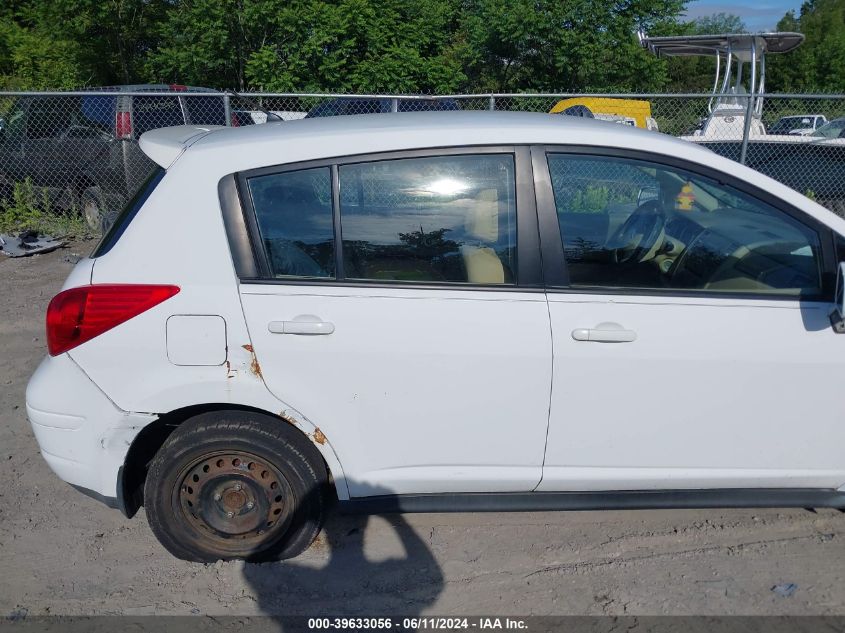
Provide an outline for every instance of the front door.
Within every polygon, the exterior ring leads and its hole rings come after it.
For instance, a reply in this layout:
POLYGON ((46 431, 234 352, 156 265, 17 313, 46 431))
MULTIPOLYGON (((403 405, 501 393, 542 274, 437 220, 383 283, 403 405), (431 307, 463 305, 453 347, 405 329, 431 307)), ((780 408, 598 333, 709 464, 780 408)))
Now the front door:
POLYGON ((551 181, 538 197, 541 216, 561 230, 562 242, 544 252, 549 277, 558 280, 548 292, 554 339, 554 386, 542 490, 616 490, 694 488, 835 488, 845 484, 845 461, 841 448, 845 438, 839 382, 845 370, 845 336, 834 333, 830 323, 829 273, 835 266, 832 235, 816 221, 761 194, 747 194, 719 179, 644 158, 538 150, 535 155, 536 168, 551 181))
POLYGON ((241 285, 243 305, 255 351, 267 386, 281 400, 311 420, 323 432, 342 465, 352 496, 406 493, 496 491, 531 491, 540 480, 551 387, 551 337, 547 307, 539 276, 536 216, 532 197, 517 189, 516 150, 469 149, 459 153, 359 159, 337 165, 322 164, 245 174, 240 181, 250 214, 254 212, 266 261, 266 280, 241 285))

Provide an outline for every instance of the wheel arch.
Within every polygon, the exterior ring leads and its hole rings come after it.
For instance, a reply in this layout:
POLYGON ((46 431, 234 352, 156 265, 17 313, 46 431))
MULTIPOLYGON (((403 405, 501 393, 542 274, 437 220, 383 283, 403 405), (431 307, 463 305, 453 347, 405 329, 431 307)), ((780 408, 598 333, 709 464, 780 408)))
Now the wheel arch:
POLYGON ((290 425, 297 430, 304 443, 314 446, 321 457, 331 484, 340 500, 345 500, 349 498, 348 490, 341 466, 327 438, 320 429, 291 415, 289 411, 274 413, 257 407, 228 403, 210 403, 183 407, 161 415, 154 421, 144 427, 134 438, 127 452, 118 477, 118 498, 121 509, 128 518, 132 517, 144 503, 143 492, 149 463, 173 431, 186 421, 200 414, 229 412, 233 411, 260 414, 290 425))

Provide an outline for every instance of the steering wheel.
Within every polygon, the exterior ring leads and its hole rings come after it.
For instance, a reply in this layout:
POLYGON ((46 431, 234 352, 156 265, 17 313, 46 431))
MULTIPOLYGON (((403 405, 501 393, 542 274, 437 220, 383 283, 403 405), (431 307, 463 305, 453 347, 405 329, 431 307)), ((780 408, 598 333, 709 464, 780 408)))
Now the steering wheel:
POLYGON ((655 247, 663 232, 666 220, 662 207, 657 200, 649 200, 636 208, 614 234, 608 242, 608 248, 613 250, 616 262, 621 264, 642 263, 655 247))

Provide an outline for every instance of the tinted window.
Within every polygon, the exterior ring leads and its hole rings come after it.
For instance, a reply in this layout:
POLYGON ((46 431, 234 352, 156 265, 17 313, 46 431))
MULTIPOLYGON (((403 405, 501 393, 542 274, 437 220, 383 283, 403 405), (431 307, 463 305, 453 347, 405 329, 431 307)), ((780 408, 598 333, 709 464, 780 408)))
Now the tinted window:
POLYGON ((248 184, 259 228, 260 235, 270 264, 272 274, 277 277, 331 277, 335 276, 334 255, 334 242, 330 168, 324 167, 249 178, 248 184))
POLYGON ((75 119, 79 108, 79 99, 74 97, 68 98, 37 98, 31 101, 28 114, 27 137, 33 139, 54 138, 62 135, 70 126, 75 119))
POLYGON ((817 295, 821 292, 819 235, 780 210, 725 185, 683 170, 637 160, 576 155, 552 154, 548 157, 558 220, 572 286, 659 288, 781 295, 817 295))
POLYGON ((841 138, 845 131, 845 119, 837 119, 826 124, 818 128, 813 134, 813 136, 818 136, 826 138, 841 138))
POLYGON ((164 127, 181 125, 185 123, 178 97, 174 96, 158 97, 140 96, 133 99, 133 117, 134 133, 137 137, 150 130, 164 127))
POLYGON ((225 108, 224 100, 222 96, 197 96, 189 94, 183 95, 183 98, 189 119, 189 123, 201 125, 226 125, 225 108))
POLYGON ((512 284, 515 273, 516 236, 513 156, 509 155, 472 155, 393 160, 346 165, 339 168, 344 270, 347 278, 420 282, 464 282, 488 284, 512 284))

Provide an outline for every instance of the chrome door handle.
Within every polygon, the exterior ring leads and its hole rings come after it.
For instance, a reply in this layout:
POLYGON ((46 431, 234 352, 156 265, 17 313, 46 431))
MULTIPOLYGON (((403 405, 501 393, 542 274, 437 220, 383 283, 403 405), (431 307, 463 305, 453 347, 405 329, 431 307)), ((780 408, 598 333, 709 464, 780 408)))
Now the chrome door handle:
POLYGON ((632 342, 636 340, 637 336, 635 331, 624 329, 620 324, 607 322, 599 324, 594 328, 580 328, 573 330, 571 334, 573 339, 577 341, 617 343, 632 342))
POLYGON ((268 324, 268 329, 271 333, 284 334, 307 335, 328 335, 333 333, 335 329, 334 323, 323 321, 316 317, 309 315, 300 315, 289 321, 273 321, 268 324))

